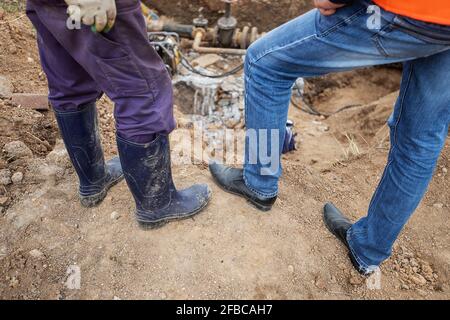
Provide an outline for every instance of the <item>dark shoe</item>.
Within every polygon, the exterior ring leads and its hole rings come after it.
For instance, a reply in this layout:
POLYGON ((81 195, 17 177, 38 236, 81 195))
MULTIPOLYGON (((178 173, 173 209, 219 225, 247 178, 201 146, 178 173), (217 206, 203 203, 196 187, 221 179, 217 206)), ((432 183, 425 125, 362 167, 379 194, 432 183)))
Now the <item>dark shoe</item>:
POLYGON ((158 135, 156 139, 147 144, 138 144, 127 141, 118 136, 117 140, 120 157, 126 181, 134 197, 136 204, 136 212, 137 220, 142 227, 150 229, 159 227, 173 220, 178 220, 191 217, 200 212, 208 203, 211 197, 211 192, 208 186, 203 184, 195 185, 189 188, 178 191, 175 187, 172 179, 170 153, 169 142, 168 136, 162 135, 158 135))
POLYGON ((123 177, 120 161, 117 157, 105 163, 98 130, 98 123, 95 103, 91 103, 83 107, 80 111, 68 112, 62 112, 54 111, 60 132, 71 160, 79 179, 79 192, 81 204, 86 207, 92 207, 100 203, 106 196, 107 192, 111 187, 119 182, 123 177))
POLYGON ((243 170, 229 167, 216 163, 209 163, 209 169, 214 179, 221 188, 230 193, 235 194, 241 196, 245 198, 257 208, 262 211, 270 211, 277 198, 276 196, 272 198, 265 199, 260 197, 254 193, 245 185, 243 177, 243 170))
POLYGON ((345 245, 348 250, 348 254, 354 268, 362 275, 366 276, 371 274, 361 269, 358 263, 352 253, 347 239, 347 233, 352 225, 351 221, 347 218, 331 203, 327 203, 324 207, 324 212, 323 219, 324 217, 324 222, 328 230, 334 235, 345 245))

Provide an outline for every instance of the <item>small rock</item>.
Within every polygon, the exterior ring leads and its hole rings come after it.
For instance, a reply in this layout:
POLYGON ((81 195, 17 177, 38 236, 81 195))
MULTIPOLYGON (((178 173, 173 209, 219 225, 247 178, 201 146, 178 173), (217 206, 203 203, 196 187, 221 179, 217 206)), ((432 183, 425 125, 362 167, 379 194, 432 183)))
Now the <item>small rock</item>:
POLYGON ((121 298, 117 296, 115 296, 114 295, 113 300, 121 300, 121 298))
POLYGON ((435 208, 442 209, 444 205, 442 204, 444 203, 437 203, 433 204, 434 209, 435 208))
POLYGON ((41 251, 37 249, 34 249, 29 252, 29 254, 30 256, 36 259, 37 259, 41 260, 45 258, 45 256, 41 251))
POLYGON ((163 300, 167 299, 167 295, 163 292, 161 293, 160 294, 160 298, 163 300))
POLYGON ((114 211, 115 212, 112 212, 110 217, 111 217, 112 220, 118 220, 121 216, 118 212, 114 211))
POLYGON ((30 57, 27 57, 27 62, 30 63, 34 63, 34 59, 30 57))
POLYGON ((10 281, 9 286, 12 288, 18 287, 16 286, 19 284, 19 280, 14 276, 10 278, 10 281))
POLYGON ((11 178, 12 182, 16 184, 21 183, 23 179, 23 173, 21 172, 17 172, 13 174, 11 178))
POLYGON ((1 245, 0 248, 0 259, 6 256, 8 251, 7 247, 5 246, 7 245, 1 245))
POLYGON ((218 105, 222 107, 226 107, 230 105, 231 104, 231 100, 227 98, 225 99, 221 99, 218 103, 218 105))
POLYGON ((430 266, 430 265, 424 263, 424 264, 421 265, 422 272, 427 275, 431 275, 433 274, 433 270, 430 266))
POLYGON ((195 125, 194 124, 192 120, 185 117, 178 117, 177 119, 176 117, 177 124, 179 128, 191 128, 195 125))
POLYGON ((415 258, 411 258, 410 261, 410 265, 413 267, 418 267, 419 265, 416 259, 415 258))
POLYGON ((329 126, 325 126, 321 125, 322 126, 318 126, 317 129, 318 131, 323 132, 328 132, 330 130, 329 126))
POLYGON ((360 276, 352 276, 349 280, 349 282, 350 284, 355 286, 360 285, 364 282, 363 281, 360 276))
POLYGON ((55 165, 64 168, 70 168, 71 166, 70 158, 63 142, 60 138, 56 142, 54 149, 47 155, 46 159, 49 164, 55 165))
POLYGON ((288 268, 289 273, 294 273, 295 270, 293 265, 289 265, 288 268))
POLYGON ((447 174, 448 170, 447 168, 443 167, 442 170, 443 174, 447 174))
POLYGON ((11 45, 9 48, 9 53, 12 54, 17 54, 18 50, 16 46, 15 45, 11 45))
POLYGON ((8 197, 2 196, 4 197, 0 197, 0 206, 5 206, 7 203, 9 199, 8 197))
POLYGON ((427 292, 421 289, 418 289, 416 290, 419 295, 423 297, 427 296, 428 294, 427 292))
POLYGON ((8 169, 3 169, 1 170, 0 171, 0 185, 7 185, 11 184, 12 180, 11 179, 11 171, 8 169))
POLYGON ((316 287, 322 290, 326 289, 326 283, 324 279, 320 276, 316 276, 314 284, 315 282, 316 287))
POLYGON ((419 286, 422 286, 427 284, 427 280, 421 275, 419 274, 415 274, 417 275, 411 275, 409 278, 413 283, 419 286))
MULTIPOLYGON (((11 97, 13 92, 13 88, 11 82, 6 78, 2 76, 0 76, 0 97, 9 98, 11 97)), ((0 15, 1 17, 1 13, 0 11, 0 15)))
POLYGON ((402 290, 409 290, 410 288, 408 285, 404 284, 402 284, 401 287, 402 290))
POLYGON ((21 93, 17 93, 12 95, 12 102, 15 104, 20 105, 24 108, 27 108, 37 110, 49 110, 49 107, 48 96, 45 94, 21 93))
POLYGON ((441 292, 445 292, 447 288, 447 285, 443 283, 439 283, 435 286, 435 290, 441 292))
POLYGON ((7 158, 14 160, 27 157, 32 157, 33 155, 31 149, 27 147, 25 143, 21 141, 15 141, 5 144, 5 145, 3 149, 6 154, 7 158))
POLYGON ((332 284, 336 284, 337 282, 337 280, 335 276, 331 276, 330 279, 330 283, 332 284))

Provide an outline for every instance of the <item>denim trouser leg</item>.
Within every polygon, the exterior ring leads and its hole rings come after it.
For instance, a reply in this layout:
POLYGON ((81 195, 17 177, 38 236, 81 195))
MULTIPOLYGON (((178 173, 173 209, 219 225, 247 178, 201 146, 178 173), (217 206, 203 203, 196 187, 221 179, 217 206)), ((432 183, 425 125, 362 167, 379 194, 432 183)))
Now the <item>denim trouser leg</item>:
POLYGON ((448 49, 449 45, 430 43, 412 36, 392 27, 392 21, 396 15, 382 11, 381 30, 372 30, 367 27, 367 22, 370 16, 367 12, 367 6, 356 2, 354 5, 338 10, 335 15, 328 17, 320 15, 318 11, 314 10, 274 30, 252 45, 248 50, 245 67, 246 98, 246 117, 247 137, 244 174, 247 186, 262 197, 272 197, 278 193, 278 181, 281 174, 280 156, 284 136, 292 85, 298 77, 311 77, 368 66, 407 61, 434 54, 448 49), (272 161, 264 161, 266 150, 272 161))
MULTIPOLYGON (((354 5, 339 9, 335 15, 324 17, 314 10, 274 30, 251 46, 246 57, 245 73, 246 89, 246 121, 247 133, 244 178, 248 187, 262 197, 272 197, 278 193, 278 181, 281 174, 280 157, 292 86, 298 77, 311 77, 363 67, 405 61, 406 71, 403 81, 402 95, 394 113, 395 120, 408 109, 410 122, 397 128, 394 142, 396 146, 390 155, 390 164, 387 169, 394 178, 390 181, 383 180, 373 202, 376 208, 371 208, 371 225, 378 229, 363 238, 368 222, 360 222, 352 229, 352 234, 360 234, 362 238, 350 237, 352 246, 362 265, 379 264, 389 253, 390 246, 399 232, 399 225, 403 225, 417 206, 428 184, 446 134, 450 102, 450 79, 448 72, 450 65, 450 43, 408 33, 394 24, 397 15, 381 10, 380 29, 370 29, 367 21, 372 17, 367 12, 367 5, 356 1, 354 5), (364 245, 373 246, 376 242, 379 255, 372 259, 372 254, 365 251, 364 245), (430 114, 422 115, 421 110, 437 110, 432 119, 430 114), (376 225, 384 215, 383 232, 376 225), (272 161, 266 162, 266 150, 272 161), (379 238, 387 238, 378 245, 379 238), (401 139, 401 132, 408 136, 401 139), (393 157, 398 162, 392 165, 393 157), (394 189, 381 192, 380 189, 394 189), (398 215, 394 219, 390 214, 398 215), (414 184, 415 190, 409 189, 414 184), (363 251, 370 256, 363 256, 363 251), (357 239, 362 239, 360 244, 357 239)), ((445 30, 450 35, 450 27, 445 30)))
POLYGON ((450 95, 449 84, 450 50, 433 56, 405 63, 404 72, 400 95, 393 114, 388 121, 391 133, 391 148, 387 165, 383 176, 370 204, 367 217, 362 219, 352 226, 348 233, 348 240, 354 256, 364 269, 378 265, 390 256, 393 245, 403 227, 419 204, 428 186, 441 151, 445 143, 448 134, 450 118, 450 95))

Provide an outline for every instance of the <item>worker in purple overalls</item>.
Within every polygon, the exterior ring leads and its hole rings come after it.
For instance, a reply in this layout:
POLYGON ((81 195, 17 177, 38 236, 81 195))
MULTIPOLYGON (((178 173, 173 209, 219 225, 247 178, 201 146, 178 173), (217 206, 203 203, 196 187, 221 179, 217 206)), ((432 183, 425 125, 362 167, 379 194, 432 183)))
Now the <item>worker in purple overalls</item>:
POLYGON ((199 212, 206 206, 211 196, 211 192, 207 185, 196 185, 181 191, 176 190, 172 178, 168 135, 174 128, 172 83, 164 64, 148 41, 145 22, 138 0, 29 0, 27 4, 27 14, 37 30, 37 37, 42 66, 48 78, 50 102, 54 109, 61 134, 80 181, 79 193, 82 205, 90 207, 100 203, 105 197, 108 189, 124 177, 135 199, 137 220, 142 226, 150 228, 158 227, 169 221, 190 217, 199 212), (105 162, 98 132, 96 101, 104 92, 114 101, 119 157, 105 162))

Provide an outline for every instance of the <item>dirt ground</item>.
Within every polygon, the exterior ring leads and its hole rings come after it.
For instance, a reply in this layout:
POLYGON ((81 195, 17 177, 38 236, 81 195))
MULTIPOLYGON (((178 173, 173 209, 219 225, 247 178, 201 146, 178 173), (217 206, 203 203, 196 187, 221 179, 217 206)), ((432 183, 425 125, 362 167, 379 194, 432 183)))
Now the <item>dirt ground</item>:
MULTIPOLYGON (((276 1, 266 0, 239 0, 238 4, 232 4, 233 15, 235 15, 241 25, 257 26, 261 31, 268 31, 312 8, 310 0, 280 0, 276 1)), ((211 24, 215 23, 219 17, 223 15, 224 11, 224 3, 220 0, 184 0, 168 1, 144 0, 143 2, 152 8, 155 8, 160 14, 167 15, 182 23, 191 24, 194 17, 198 17, 200 7, 203 13, 207 17, 211 24)))
MULTIPOLYGON (((0 166, 0 170, 23 174, 23 180, 0 185, 0 299, 302 299, 450 299, 450 178, 450 143, 445 147, 429 190, 419 208, 397 241, 392 258, 382 265, 381 288, 370 291, 365 279, 356 274, 346 256, 346 251, 324 227, 321 216, 323 203, 331 200, 355 221, 365 214, 372 194, 381 176, 389 146, 386 122, 396 98, 401 74, 398 69, 385 67, 345 73, 308 81, 306 87, 306 100, 321 112, 331 112, 347 105, 363 105, 327 118, 309 115, 292 106, 289 117, 295 122, 298 135, 298 150, 283 157, 284 174, 280 185, 280 196, 273 210, 262 214, 241 199, 222 192, 214 183, 205 165, 174 166, 174 175, 179 188, 198 182, 208 183, 213 191, 213 199, 205 211, 193 219, 170 224, 158 230, 144 231, 137 226, 133 216, 134 204, 125 182, 114 187, 100 206, 92 209, 81 208, 77 197, 77 180, 64 152, 52 113, 32 111, 13 104, 9 99, 0 99, 0 166), (71 289, 68 270, 75 266, 81 270, 81 285, 79 289, 71 289), (17 146, 11 150, 12 141, 22 141, 28 148, 19 155, 17 146)), ((35 33, 21 13, 0 12, 0 74, 11 81, 14 92, 46 92, 46 80, 40 68, 35 41, 35 33)), ((111 101, 104 97, 99 103, 100 122, 105 153, 108 158, 116 154, 111 101)), ((183 122, 187 116, 177 111, 178 122, 183 122)))

